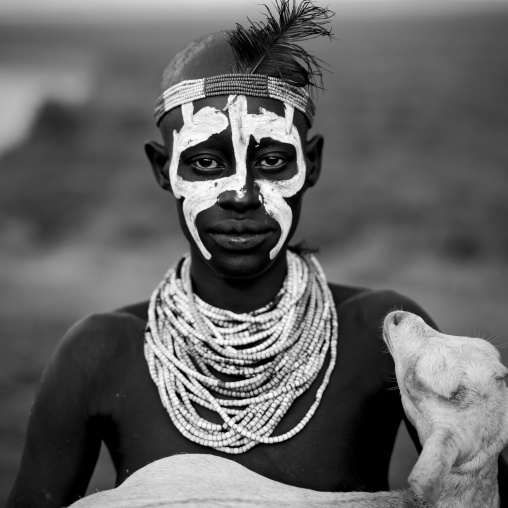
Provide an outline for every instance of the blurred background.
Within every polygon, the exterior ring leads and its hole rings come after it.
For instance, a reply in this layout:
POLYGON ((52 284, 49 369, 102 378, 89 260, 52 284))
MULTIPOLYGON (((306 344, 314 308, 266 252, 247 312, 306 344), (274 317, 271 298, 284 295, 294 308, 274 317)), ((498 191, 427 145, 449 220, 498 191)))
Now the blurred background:
MULTIPOLYGON (((58 340, 73 322, 91 312, 104 311, 147 298, 166 270, 186 250, 171 198, 156 186, 143 153, 143 141, 158 137, 152 117, 161 72, 170 57, 195 37, 260 17, 261 6, 250 0, 185 2, 150 0, 136 3, 115 1, 2 0, 0 14, 0 505, 4 502, 18 468, 29 411, 42 370, 58 340)), ((319 94, 315 131, 326 135, 324 166, 320 184, 308 192, 297 240, 304 238, 321 249, 321 260, 331 281, 380 288, 393 288, 417 300, 447 333, 482 336, 501 346, 508 344, 508 2, 445 0, 440 2, 337 0, 328 3, 337 13, 333 23, 336 41, 314 41, 308 46, 331 67, 325 75, 326 92, 319 94)), ((402 487, 417 454, 401 430, 390 472, 391 487, 402 487)), ((104 450, 88 492, 113 486, 114 473, 104 450)), ((504 361, 508 365, 508 349, 501 349, 504 361)))

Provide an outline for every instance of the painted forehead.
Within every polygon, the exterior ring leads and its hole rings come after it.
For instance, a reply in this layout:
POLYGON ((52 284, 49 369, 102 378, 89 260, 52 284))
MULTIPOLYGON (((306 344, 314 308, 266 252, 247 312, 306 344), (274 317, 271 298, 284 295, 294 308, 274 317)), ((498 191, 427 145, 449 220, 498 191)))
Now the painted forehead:
MULTIPOLYGON (((259 114, 261 108, 274 113, 281 117, 285 117, 285 106, 283 102, 273 99, 262 98, 247 96, 247 114, 259 114)), ((159 127, 162 135, 165 142, 171 145, 173 140, 173 130, 180 130, 184 123, 183 119, 182 108, 178 107, 172 110, 163 118, 159 127)), ((224 113, 229 120, 229 112, 226 108, 228 100, 228 96, 215 96, 193 101, 193 106, 194 114, 206 107, 214 108, 223 113, 224 113)), ((305 117, 300 111, 294 110, 293 125, 298 129, 302 143, 306 138, 308 127, 305 117)), ((227 132, 231 131, 228 127, 227 132)))

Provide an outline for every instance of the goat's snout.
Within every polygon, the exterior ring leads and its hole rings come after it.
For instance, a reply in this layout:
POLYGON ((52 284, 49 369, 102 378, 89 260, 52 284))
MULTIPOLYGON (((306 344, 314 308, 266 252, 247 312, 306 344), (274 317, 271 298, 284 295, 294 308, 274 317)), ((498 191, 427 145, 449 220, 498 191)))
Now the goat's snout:
POLYGON ((403 312, 394 312, 392 316, 392 320, 394 325, 397 326, 400 324, 403 319, 405 315, 405 313, 403 312))

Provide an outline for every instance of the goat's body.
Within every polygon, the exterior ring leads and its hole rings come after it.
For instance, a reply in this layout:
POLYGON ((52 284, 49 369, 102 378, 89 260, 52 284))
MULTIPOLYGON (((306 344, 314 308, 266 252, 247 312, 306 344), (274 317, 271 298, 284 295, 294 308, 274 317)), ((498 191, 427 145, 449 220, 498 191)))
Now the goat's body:
POLYGON ((331 492, 321 492, 289 486, 263 477, 230 460, 210 455, 187 454, 164 458, 149 465, 132 475, 126 482, 116 489, 95 494, 75 503, 76 508, 100 507, 107 508, 131 508, 176 507, 199 508, 210 507, 233 508, 287 507, 298 508, 328 508, 332 507, 355 508, 422 508, 430 506, 410 491, 401 491, 370 493, 364 492, 335 493, 331 492))

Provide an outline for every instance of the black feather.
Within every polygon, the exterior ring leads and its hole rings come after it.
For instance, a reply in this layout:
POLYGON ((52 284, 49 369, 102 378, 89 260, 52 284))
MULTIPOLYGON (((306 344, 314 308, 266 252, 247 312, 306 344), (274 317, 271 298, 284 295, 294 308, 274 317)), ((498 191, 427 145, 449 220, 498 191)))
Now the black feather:
POLYGON ((267 5, 266 21, 260 22, 252 22, 249 18, 250 26, 246 28, 238 24, 236 30, 228 32, 229 41, 234 52, 234 72, 246 74, 261 74, 278 77, 290 82, 296 86, 322 87, 322 61, 303 49, 299 43, 315 37, 324 36, 332 37, 332 31, 326 27, 334 13, 327 9, 315 6, 311 0, 303 0, 297 7, 296 0, 275 0, 276 17, 267 5))

